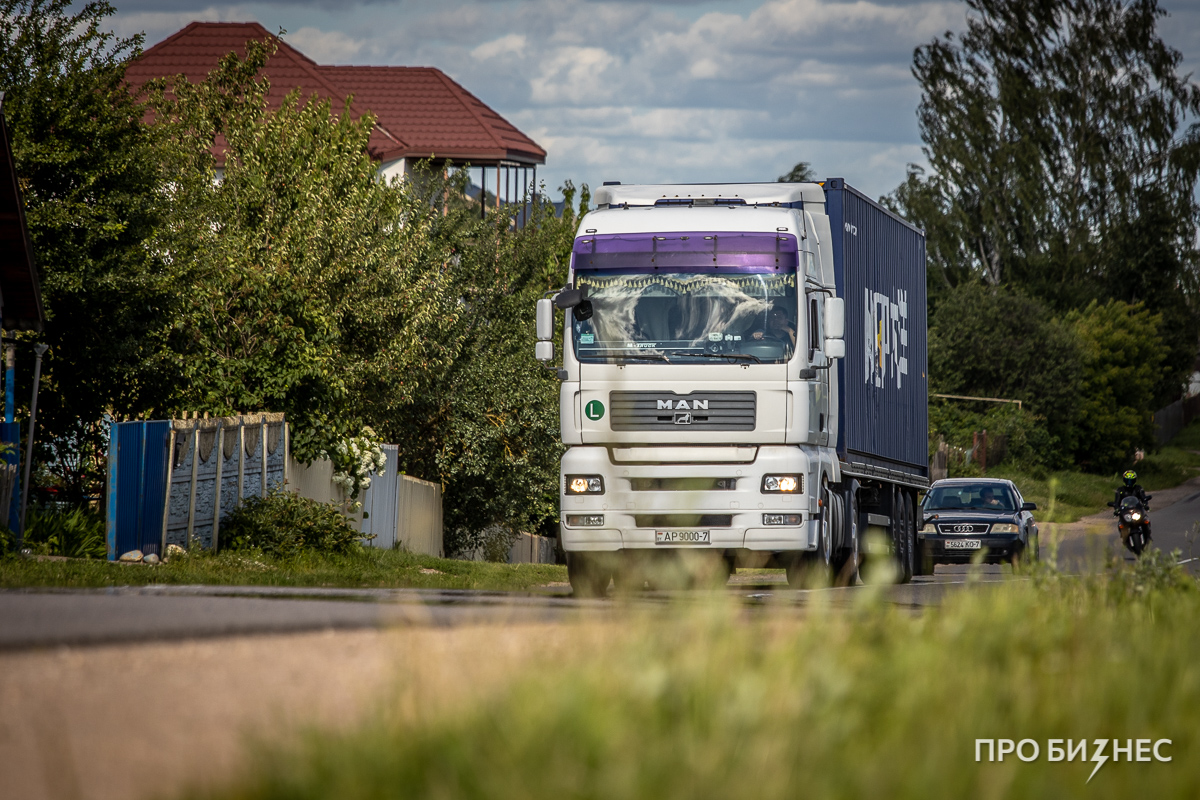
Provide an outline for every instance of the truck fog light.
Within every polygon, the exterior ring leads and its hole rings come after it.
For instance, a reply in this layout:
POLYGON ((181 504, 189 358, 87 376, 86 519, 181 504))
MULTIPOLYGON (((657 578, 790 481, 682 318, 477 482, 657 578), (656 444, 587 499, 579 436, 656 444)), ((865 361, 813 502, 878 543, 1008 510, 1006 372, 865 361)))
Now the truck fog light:
POLYGON ((568 515, 566 519, 568 527, 600 527, 604 525, 604 515, 568 515))
POLYGON ((766 493, 799 493, 803 492, 803 476, 799 475, 765 475, 762 482, 761 492, 766 493))
POLYGON ((566 475, 566 481, 567 493, 572 494, 604 494, 603 478, 599 476, 587 475, 566 475))
POLYGON ((801 524, 802 520, 802 515, 798 514, 763 514, 762 520, 764 526, 796 526, 801 524))

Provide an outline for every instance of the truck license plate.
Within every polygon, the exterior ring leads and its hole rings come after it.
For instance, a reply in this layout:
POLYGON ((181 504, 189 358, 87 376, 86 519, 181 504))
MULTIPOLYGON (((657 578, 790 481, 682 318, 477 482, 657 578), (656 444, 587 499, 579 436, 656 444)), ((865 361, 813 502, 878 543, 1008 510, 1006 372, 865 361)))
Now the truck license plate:
POLYGON ((710 533, 707 529, 702 531, 655 531, 655 545, 710 545, 710 533))
POLYGON ((963 550, 973 550, 980 549, 982 545, 980 539, 949 539, 944 541, 944 545, 945 549, 950 550, 956 549, 963 550))

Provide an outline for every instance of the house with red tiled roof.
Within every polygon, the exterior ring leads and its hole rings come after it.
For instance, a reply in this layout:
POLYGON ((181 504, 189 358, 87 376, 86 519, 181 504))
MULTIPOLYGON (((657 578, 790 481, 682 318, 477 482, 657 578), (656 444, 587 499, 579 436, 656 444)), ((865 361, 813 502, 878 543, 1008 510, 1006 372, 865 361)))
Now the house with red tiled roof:
MULTIPOLYGON (((262 72, 270 79, 269 106, 277 109, 286 95, 297 88, 306 97, 314 95, 330 100, 334 109, 340 110, 348 97, 352 99, 350 111, 357 118, 370 111, 377 119, 367 147, 385 177, 407 174, 416 162, 427 159, 440 164, 449 162, 481 169, 479 182, 499 199, 519 201, 522 187, 536 180, 536 165, 544 164, 547 151, 440 70, 432 67, 368 67, 319 65, 257 23, 193 23, 148 49, 127 67, 126 79, 136 89, 152 79, 180 75, 195 83, 203 80, 225 54, 232 52, 244 57, 247 40, 269 41, 277 47, 262 72)), ((223 162, 223 150, 214 148, 219 168, 223 162)))

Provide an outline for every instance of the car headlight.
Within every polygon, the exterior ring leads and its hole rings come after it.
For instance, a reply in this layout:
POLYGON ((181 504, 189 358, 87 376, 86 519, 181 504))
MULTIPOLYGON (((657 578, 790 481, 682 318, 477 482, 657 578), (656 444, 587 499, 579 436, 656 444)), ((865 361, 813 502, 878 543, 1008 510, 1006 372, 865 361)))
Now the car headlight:
POLYGON ((594 475, 565 475, 566 492, 569 494, 604 494, 604 486, 602 477, 594 475))
POLYGON ((1012 534, 1019 533, 1019 527, 1015 524, 1008 523, 1006 524, 996 524, 991 527, 991 533, 1012 534))
POLYGON ((803 475, 764 475, 762 482, 761 491, 764 493, 803 493, 803 475))
POLYGON ((604 515, 568 515, 566 518, 566 523, 568 527, 602 527, 604 524, 604 515))
POLYGON ((936 530, 934 525, 930 524, 926 524, 920 528, 919 533, 926 534, 936 534, 936 530))

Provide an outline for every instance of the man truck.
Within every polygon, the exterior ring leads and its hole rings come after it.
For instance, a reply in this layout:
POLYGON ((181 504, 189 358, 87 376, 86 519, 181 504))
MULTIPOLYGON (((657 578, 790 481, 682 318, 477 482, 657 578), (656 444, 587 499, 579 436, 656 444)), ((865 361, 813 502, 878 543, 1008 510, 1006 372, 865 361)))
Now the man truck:
POLYGON ((554 360, 555 308, 563 312, 561 386, 560 540, 576 595, 603 595, 612 579, 620 587, 664 586, 680 576, 727 575, 739 566, 785 568, 791 586, 817 577, 843 584, 856 582, 866 563, 886 567, 902 582, 919 570, 917 493, 928 485, 925 242, 923 232, 836 178, 817 183, 673 185, 606 185, 595 194, 596 208, 582 218, 574 240, 566 288, 537 303, 537 359, 554 360))

